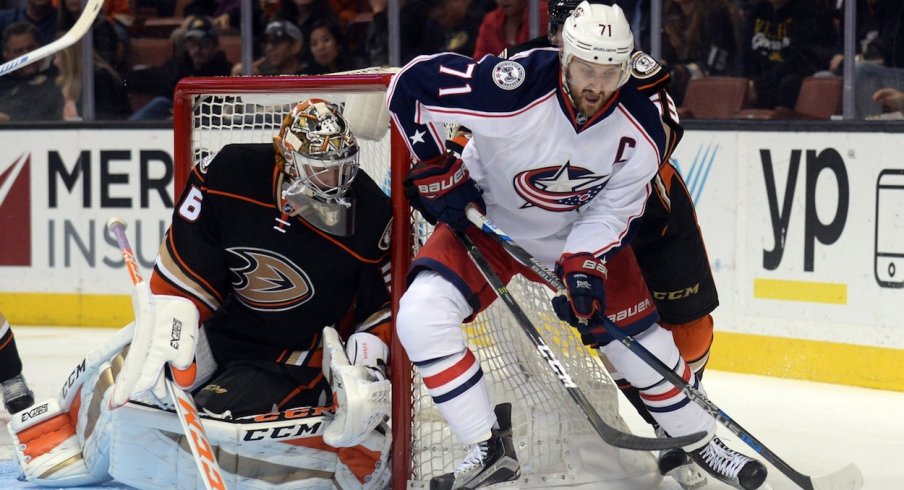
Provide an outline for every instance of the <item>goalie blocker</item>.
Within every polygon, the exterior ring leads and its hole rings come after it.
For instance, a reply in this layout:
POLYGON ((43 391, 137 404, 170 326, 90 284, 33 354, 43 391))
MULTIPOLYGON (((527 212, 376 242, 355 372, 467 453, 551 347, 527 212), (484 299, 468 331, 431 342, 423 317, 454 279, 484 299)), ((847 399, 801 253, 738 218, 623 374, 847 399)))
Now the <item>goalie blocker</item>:
MULTIPOLYGON (((364 333, 352 334, 348 345, 357 362, 351 363, 337 332, 328 326, 324 332, 324 367, 334 388, 334 398, 341 400, 334 416, 332 407, 303 407, 227 420, 201 415, 201 421, 223 470, 226 487, 356 489, 367 490, 384 488, 390 480, 389 453, 392 441, 386 415, 390 405, 389 384, 379 367, 389 350, 375 336, 364 333)), ((69 487, 115 481, 140 488, 199 488, 203 485, 175 414, 155 405, 152 399, 131 401, 116 410, 108 406, 122 361, 124 351, 132 337, 132 323, 90 352, 68 377, 59 395, 13 415, 8 425, 18 462, 28 482, 43 486, 69 487)), ((199 375, 193 389, 204 384, 212 372, 213 360, 201 329, 197 353, 199 375)))

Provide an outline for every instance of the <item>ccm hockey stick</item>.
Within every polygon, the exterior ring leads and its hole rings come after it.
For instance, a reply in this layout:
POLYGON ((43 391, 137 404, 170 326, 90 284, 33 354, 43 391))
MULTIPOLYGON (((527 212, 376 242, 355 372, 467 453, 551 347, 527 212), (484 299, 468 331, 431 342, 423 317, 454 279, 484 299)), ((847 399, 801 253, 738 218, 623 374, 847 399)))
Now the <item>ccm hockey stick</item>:
MULTIPOLYGON (((207 490, 227 490, 220 468, 201 422, 199 414, 192 398, 184 391, 178 388, 173 381, 171 368, 167 365, 165 369, 165 384, 167 392, 171 398, 199 472, 204 485, 207 490)), ((126 223, 118 217, 113 217, 108 221, 107 226, 116 239, 132 281, 133 285, 137 286, 143 281, 135 258, 125 233, 126 223)))
POLYGON ((78 19, 68 32, 56 40, 35 50, 20 56, 0 65, 0 77, 25 66, 29 65, 72 45, 84 36, 92 26, 95 19, 103 4, 103 0, 88 0, 83 10, 78 19))
MULTIPOLYGON (((852 463, 839 470, 824 476, 812 477, 802 474, 791 467, 698 390, 691 386, 682 378, 631 336, 625 334, 605 315, 598 313, 593 320, 603 324, 610 335, 621 343, 712 416, 801 488, 807 490, 857 490, 863 487, 862 476, 858 468, 852 463)), ((491 236, 514 258, 536 273, 551 287, 559 293, 564 294, 565 288, 560 279, 498 228, 475 208, 469 206, 466 217, 475 225, 491 236)))
POLYGON ((462 232, 456 234, 466 249, 471 259, 500 297, 571 397, 584 413, 592 426, 602 439, 611 446, 628 449, 649 451, 668 449, 688 445, 699 441, 707 435, 704 431, 685 436, 673 438, 647 438, 624 432, 609 425, 604 421, 581 390, 574 382, 563 366, 499 277, 492 268, 482 253, 468 236, 462 232))

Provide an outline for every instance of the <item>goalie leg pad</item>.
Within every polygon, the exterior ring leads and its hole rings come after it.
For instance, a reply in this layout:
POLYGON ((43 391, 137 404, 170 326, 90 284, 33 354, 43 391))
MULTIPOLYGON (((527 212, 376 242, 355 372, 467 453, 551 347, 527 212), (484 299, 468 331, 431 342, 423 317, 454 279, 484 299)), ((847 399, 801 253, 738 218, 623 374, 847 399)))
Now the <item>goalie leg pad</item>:
MULTIPOLYGON (((222 468, 226 488, 332 489, 336 486, 344 490, 376 490, 384 488, 389 479, 391 440, 388 427, 384 424, 353 448, 335 449, 323 443, 322 435, 331 420, 327 407, 301 407, 295 409, 240 418, 230 421, 202 417, 202 423, 222 468)), ((175 414, 155 407, 130 403, 115 411, 114 436, 111 453, 111 473, 117 481, 141 488, 180 489, 203 488, 191 455, 175 414)))
MULTIPOLYGON (((324 359, 323 368, 326 376, 331 382, 335 412, 335 418, 324 434, 324 441, 334 447, 352 447, 362 443, 389 414, 391 410, 391 383, 378 367, 351 364, 337 331, 329 326, 323 330, 324 359)), ((373 345, 363 351, 370 351, 385 348, 385 344, 373 335, 358 332, 358 340, 349 342, 349 347, 358 350, 358 345, 373 345)), ((370 353, 365 357, 362 353, 362 358, 370 358, 377 362, 370 353)))
POLYGON ((17 461, 27 480, 32 483, 43 486, 77 486, 101 483, 110 478, 97 477, 90 472, 83 457, 82 446, 76 433, 75 425, 69 414, 60 404, 58 400, 54 398, 34 406, 28 410, 17 413, 7 424, 12 440, 17 461))
POLYGON ((390 480, 391 472, 389 458, 391 447, 391 430, 387 424, 382 423, 374 430, 368 433, 359 446, 340 448, 338 452, 338 459, 335 477, 336 484, 342 490, 378 490, 386 488, 390 480))

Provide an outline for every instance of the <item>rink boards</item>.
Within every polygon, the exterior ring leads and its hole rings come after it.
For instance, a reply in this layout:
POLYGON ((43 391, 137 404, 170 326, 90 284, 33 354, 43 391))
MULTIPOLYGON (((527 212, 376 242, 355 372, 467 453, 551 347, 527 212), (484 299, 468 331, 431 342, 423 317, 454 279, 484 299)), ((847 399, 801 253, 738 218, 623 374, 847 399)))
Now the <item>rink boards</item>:
MULTIPOLYGON (((715 312, 717 335, 710 366, 721 369, 904 391, 904 374, 896 367, 904 364, 904 328, 894 307, 904 298, 904 135, 897 133, 855 133, 831 131, 689 131, 673 156, 694 199, 720 293, 720 306, 715 312)), ((129 222, 128 234, 142 268, 150 269, 173 207, 172 132, 166 129, 2 129, 3 151, 0 155, 0 300, 0 308, 13 324, 121 326, 131 320, 130 285, 115 243, 102 226, 114 214, 129 222)), ((675 297, 696 293, 693 289, 668 293, 675 297)))

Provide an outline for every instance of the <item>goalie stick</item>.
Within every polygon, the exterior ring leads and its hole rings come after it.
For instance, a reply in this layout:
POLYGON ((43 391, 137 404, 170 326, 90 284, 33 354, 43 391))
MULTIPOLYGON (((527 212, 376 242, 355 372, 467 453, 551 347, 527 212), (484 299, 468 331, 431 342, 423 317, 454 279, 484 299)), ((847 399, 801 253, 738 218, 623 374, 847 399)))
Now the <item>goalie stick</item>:
POLYGON ((463 233, 457 232, 457 236, 465 247, 471 259, 503 301, 573 400, 578 405, 602 440, 612 446, 626 449, 650 451, 667 449, 688 445, 699 441, 706 436, 705 431, 674 438, 651 438, 638 436, 612 427, 604 421, 581 390, 574 382, 563 366, 499 277, 492 268, 481 252, 469 237, 463 233))
POLYGON ((83 10, 75 24, 66 33, 56 40, 35 50, 8 61, 0 65, 0 76, 3 76, 40 60, 72 45, 84 36, 92 26, 95 19, 103 4, 103 0, 87 0, 83 10))
MULTIPOLYGON (((828 475, 811 477, 798 472, 780 458, 698 390, 691 386, 682 378, 632 337, 621 332, 615 323, 601 313, 597 313, 594 320, 603 324, 610 335, 625 346, 724 426, 738 437, 801 488, 807 490, 856 490, 863 487, 862 475, 857 467, 852 463, 828 475)), ((558 293, 564 294, 565 287, 559 278, 473 207, 468 207, 467 212, 468 220, 495 239, 514 259, 528 267, 558 293)))
MULTIPOLYGON (((172 379, 171 367, 166 366, 164 383, 168 394, 171 398, 199 472, 201 478, 207 490, 227 490, 222 473, 204 429, 197 409, 191 396, 177 387, 172 379)), ((137 286, 143 281, 135 258, 125 233, 126 223, 118 217, 113 217, 108 221, 107 226, 116 239, 132 281, 133 285, 137 286)))

